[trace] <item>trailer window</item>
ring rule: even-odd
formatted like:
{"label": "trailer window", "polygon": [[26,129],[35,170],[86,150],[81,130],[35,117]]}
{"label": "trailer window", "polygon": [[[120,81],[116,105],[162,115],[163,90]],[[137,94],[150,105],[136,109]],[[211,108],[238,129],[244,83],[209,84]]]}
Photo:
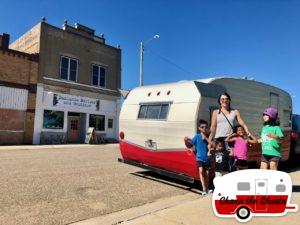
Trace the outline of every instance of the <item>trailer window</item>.
{"label": "trailer window", "polygon": [[250,183],[248,182],[241,182],[237,183],[237,190],[240,191],[249,191],[250,189]]}
{"label": "trailer window", "polygon": [[278,184],[280,185],[276,185],[276,192],[285,192],[286,190],[286,186],[283,184]]}
{"label": "trailer window", "polygon": [[167,117],[169,109],[169,104],[165,103],[161,103],[159,104],[145,104],[141,105],[139,110],[138,119],[150,119],[159,120],[163,120],[167,119]]}

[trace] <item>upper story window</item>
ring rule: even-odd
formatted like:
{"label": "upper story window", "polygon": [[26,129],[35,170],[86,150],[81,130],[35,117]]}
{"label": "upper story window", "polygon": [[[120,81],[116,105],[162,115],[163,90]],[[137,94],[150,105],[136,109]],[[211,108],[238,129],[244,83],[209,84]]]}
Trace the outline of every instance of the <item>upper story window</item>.
{"label": "upper story window", "polygon": [[92,85],[103,87],[106,87],[106,72],[105,68],[102,67],[97,65],[92,65]]}
{"label": "upper story window", "polygon": [[60,67],[60,78],[63,79],[72,81],[76,82],[77,72],[78,64],[78,60],[64,56],[61,56]]}

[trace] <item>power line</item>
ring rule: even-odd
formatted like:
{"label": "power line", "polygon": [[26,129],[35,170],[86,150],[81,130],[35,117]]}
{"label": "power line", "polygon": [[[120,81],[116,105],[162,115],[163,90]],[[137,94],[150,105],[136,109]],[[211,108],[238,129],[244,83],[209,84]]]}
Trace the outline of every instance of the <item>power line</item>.
{"label": "power line", "polygon": [[172,65],[178,69],[186,73],[194,76],[199,76],[189,71],[175,63],[163,56],[159,54],[148,48],[147,47],[147,51],[148,51],[154,55],[158,57],[164,61]]}

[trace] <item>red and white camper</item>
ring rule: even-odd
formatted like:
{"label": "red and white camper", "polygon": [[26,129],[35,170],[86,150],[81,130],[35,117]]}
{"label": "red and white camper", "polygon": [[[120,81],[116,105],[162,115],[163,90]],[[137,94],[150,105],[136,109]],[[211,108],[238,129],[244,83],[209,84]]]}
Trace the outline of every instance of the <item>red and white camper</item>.
{"label": "red and white camper", "polygon": [[222,177],[215,177],[214,182],[215,188],[212,199],[212,204],[215,215],[219,217],[234,217],[241,222],[246,222],[250,220],[252,216],[282,216],[290,212],[295,212],[298,210],[298,206],[294,204],[290,204],[292,191],[292,182],[290,177],[287,173],[279,171],[269,170],[250,169],[248,170],[242,170],[230,173]]}
{"label": "red and white camper", "polygon": [[[197,131],[197,122],[200,118],[210,122],[212,110],[219,108],[217,99],[220,94],[225,91],[231,95],[233,108],[239,109],[242,117],[248,126],[250,130],[255,136],[259,136],[262,126],[262,113],[265,108],[270,106],[278,109],[281,123],[281,127],[285,135],[282,146],[283,146],[282,159],[288,161],[290,148],[291,119],[292,111],[292,101],[290,95],[286,92],[276,87],[253,80],[234,78],[213,78],[201,80],[186,81],[138,87],[130,91],[122,106],[119,119],[120,141],[120,150],[123,158],[118,160],[133,165],[152,170],[159,173],[193,182],[194,179],[199,179],[198,169],[193,151],[185,146],[183,139],[186,136],[192,137]],[[249,161],[259,161],[261,154],[260,145],[251,145],[249,152]]]}

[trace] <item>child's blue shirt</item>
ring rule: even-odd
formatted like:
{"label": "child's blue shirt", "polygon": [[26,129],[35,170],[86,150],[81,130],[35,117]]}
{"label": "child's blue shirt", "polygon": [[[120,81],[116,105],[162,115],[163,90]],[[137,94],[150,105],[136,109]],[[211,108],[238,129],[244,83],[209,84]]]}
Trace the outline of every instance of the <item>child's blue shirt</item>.
{"label": "child's blue shirt", "polygon": [[196,134],[192,139],[190,142],[191,145],[195,145],[196,153],[196,161],[198,161],[207,162],[208,158],[207,153],[208,149],[207,146],[207,142],[203,140],[201,134]]}

